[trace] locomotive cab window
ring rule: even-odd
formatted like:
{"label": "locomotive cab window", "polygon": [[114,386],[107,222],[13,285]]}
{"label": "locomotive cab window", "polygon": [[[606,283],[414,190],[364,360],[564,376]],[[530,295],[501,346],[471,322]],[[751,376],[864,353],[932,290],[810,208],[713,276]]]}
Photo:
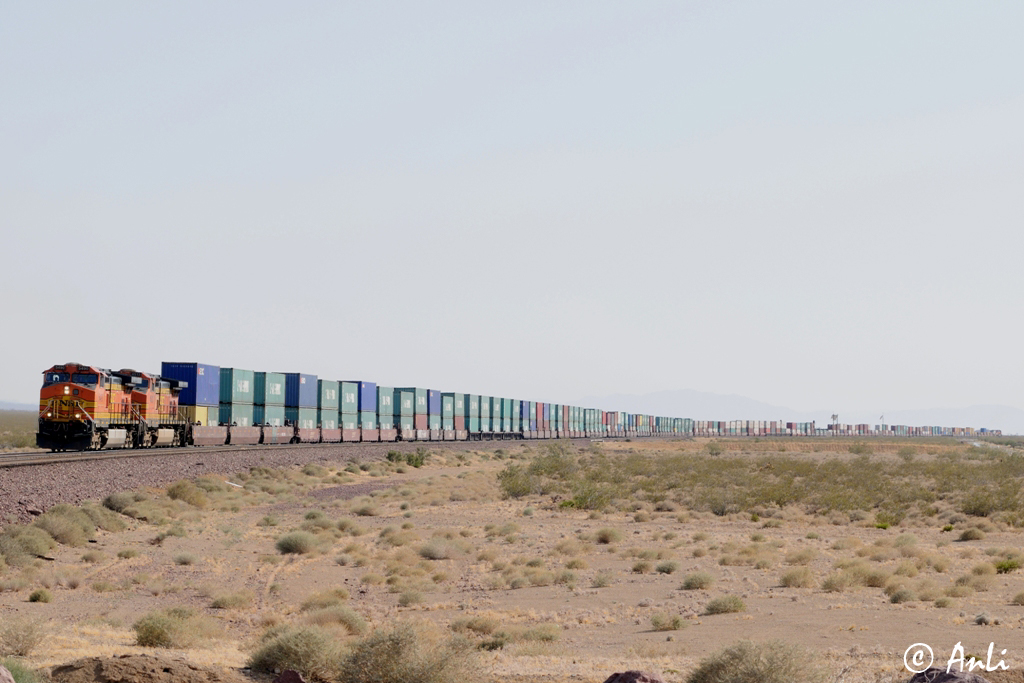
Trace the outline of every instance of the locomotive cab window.
{"label": "locomotive cab window", "polygon": [[98,383],[98,377],[96,374],[88,373],[76,373],[72,375],[72,382],[78,384],[94,385]]}
{"label": "locomotive cab window", "polygon": [[55,384],[69,381],[70,377],[69,373],[46,373],[44,377],[44,386],[49,386]]}

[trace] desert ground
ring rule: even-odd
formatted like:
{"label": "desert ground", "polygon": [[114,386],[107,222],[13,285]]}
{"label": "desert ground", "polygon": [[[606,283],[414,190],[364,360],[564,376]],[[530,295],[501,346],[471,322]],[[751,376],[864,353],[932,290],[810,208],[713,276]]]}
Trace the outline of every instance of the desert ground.
{"label": "desert ground", "polygon": [[[381,461],[259,467],[118,493],[80,506],[56,506],[28,524],[8,524],[0,538],[0,654],[26,669],[41,672],[82,657],[146,653],[267,681],[282,667],[305,667],[308,678],[340,679],[332,664],[373,634],[408,624],[419,641],[472,667],[473,679],[501,681],[603,681],[611,672],[642,668],[675,682],[691,678],[704,658],[740,641],[782,641],[808,656],[809,681],[897,681],[909,678],[902,656],[911,643],[929,643],[943,667],[956,643],[983,660],[990,645],[1011,670],[989,680],[1018,680],[1024,663],[1024,502],[1020,499],[1021,455],[1012,445],[972,444],[949,440],[650,440],[591,442],[483,442],[468,451],[403,444]],[[317,661],[302,661],[302,642]]]}

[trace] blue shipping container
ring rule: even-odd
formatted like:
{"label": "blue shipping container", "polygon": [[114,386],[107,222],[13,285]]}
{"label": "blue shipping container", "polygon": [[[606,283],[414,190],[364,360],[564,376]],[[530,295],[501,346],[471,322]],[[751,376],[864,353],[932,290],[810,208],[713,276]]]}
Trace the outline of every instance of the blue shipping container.
{"label": "blue shipping container", "polygon": [[376,413],[377,407],[377,385],[372,382],[352,380],[349,381],[358,385],[358,412],[372,412]]}
{"label": "blue shipping container", "polygon": [[179,403],[183,405],[214,406],[219,405],[220,395],[220,370],[219,366],[197,363],[163,362],[161,368],[161,376],[186,382],[188,386],[181,391],[179,397]]}
{"label": "blue shipping container", "polygon": [[428,412],[429,415],[441,415],[442,411],[441,396],[441,392],[434,390],[427,390]]}
{"label": "blue shipping container", "polygon": [[285,373],[286,377],[285,405],[289,407],[317,408],[318,394],[318,383],[316,375],[297,373]]}

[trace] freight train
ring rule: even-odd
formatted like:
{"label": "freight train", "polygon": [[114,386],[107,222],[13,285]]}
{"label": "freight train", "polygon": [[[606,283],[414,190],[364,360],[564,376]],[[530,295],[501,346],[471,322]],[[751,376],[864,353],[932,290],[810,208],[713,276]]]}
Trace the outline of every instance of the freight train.
{"label": "freight train", "polygon": [[260,372],[196,363],[164,363],[160,375],[125,369],[115,371],[77,363],[55,365],[45,371],[40,397],[37,446],[55,451],[195,446],[317,443],[416,441],[459,441],[483,439],[529,439],[672,436],[745,436],[932,435],[973,436],[987,431],[968,428],[842,425],[819,429],[812,423],[752,421],[716,422],[609,411],[591,408],[416,388],[381,387],[372,382],[325,380],[311,374]]}

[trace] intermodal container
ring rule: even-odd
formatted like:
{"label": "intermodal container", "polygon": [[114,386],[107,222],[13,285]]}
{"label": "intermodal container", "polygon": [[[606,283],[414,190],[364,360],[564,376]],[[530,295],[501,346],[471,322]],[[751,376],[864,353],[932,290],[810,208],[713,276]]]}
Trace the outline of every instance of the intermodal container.
{"label": "intermodal container", "polygon": [[316,409],[318,398],[318,383],[316,375],[299,373],[285,373],[286,379],[285,405],[291,407]]}
{"label": "intermodal container", "polygon": [[479,396],[479,415],[480,431],[487,432],[491,432],[491,397],[485,396]]}
{"label": "intermodal container", "polygon": [[411,416],[415,414],[415,405],[416,395],[414,389],[396,388],[394,391],[393,410],[395,414],[405,416]]}
{"label": "intermodal container", "polygon": [[358,412],[376,411],[377,407],[378,392],[376,384],[372,382],[360,381],[353,381],[349,383],[357,385],[358,401]]}
{"label": "intermodal container", "polygon": [[376,412],[381,418],[382,423],[390,424],[390,420],[384,420],[383,416],[390,416],[394,414],[394,387],[389,387],[379,386],[377,392],[377,401]]}
{"label": "intermodal container", "polygon": [[423,388],[409,387],[402,387],[398,389],[404,392],[411,392],[413,395],[413,414],[418,415],[422,414],[424,415],[428,414],[428,390]]}
{"label": "intermodal container", "polygon": [[339,382],[330,380],[319,379],[317,383],[318,387],[317,396],[317,408],[322,411],[331,411],[338,412],[340,403],[340,399]]}
{"label": "intermodal container", "polygon": [[377,416],[375,411],[363,411],[359,413],[359,425],[361,429],[367,429],[371,430],[377,428]]}
{"label": "intermodal container", "polygon": [[446,430],[455,430],[455,417],[449,418],[441,417],[441,429]]}
{"label": "intermodal container", "polygon": [[[441,408],[440,414],[442,418],[450,420],[454,418],[455,414],[455,394],[451,393],[445,393],[440,396]],[[454,430],[454,427],[449,428]],[[445,429],[449,429],[447,426]]]}
{"label": "intermodal container", "polygon": [[265,405],[255,404],[254,409],[253,424],[258,425],[283,426],[285,419],[285,409],[283,405]]}
{"label": "intermodal container", "polygon": [[286,381],[285,376],[281,373],[254,372],[254,403],[258,405],[284,405],[285,399],[285,387]]}
{"label": "intermodal container", "polygon": [[235,368],[220,368],[220,403],[252,404],[254,397],[254,372],[250,370],[243,370]]}
{"label": "intermodal container", "polygon": [[248,427],[253,425],[253,418],[254,408],[252,403],[221,403],[219,410],[219,423],[227,425],[232,425],[242,427]]}
{"label": "intermodal container", "polygon": [[317,409],[317,424],[323,429],[330,429],[332,430],[339,429],[339,415],[337,411],[332,409]]}
{"label": "intermodal container", "polygon": [[213,406],[197,405],[180,405],[179,409],[185,420],[193,425],[198,425],[207,427],[212,426],[216,427],[219,423],[219,404]]}
{"label": "intermodal container", "polygon": [[410,414],[411,415],[392,415],[393,419],[392,423],[396,429],[409,430],[414,430],[414,416]]}
{"label": "intermodal container", "polygon": [[358,414],[343,413],[339,415],[340,425],[343,430],[348,430],[359,429],[359,418]]}
{"label": "intermodal container", "polygon": [[339,382],[340,399],[339,404],[339,411],[343,413],[356,414],[359,410],[358,394],[359,390],[358,383],[350,382]]}
{"label": "intermodal container", "polygon": [[161,368],[161,376],[186,382],[188,386],[181,390],[179,397],[179,405],[206,406],[218,406],[220,399],[220,368],[217,366],[199,363],[163,362]]}
{"label": "intermodal container", "polygon": [[286,418],[290,424],[301,429],[313,429],[317,427],[317,409],[314,407],[306,407],[286,406],[285,412]]}
{"label": "intermodal container", "polygon": [[442,429],[442,418],[440,414],[431,414],[427,416],[427,429],[432,430],[438,430]]}
{"label": "intermodal container", "polygon": [[441,392],[434,390],[427,390],[427,404],[428,408],[426,412],[429,415],[436,415],[440,416],[442,413],[442,405]]}

